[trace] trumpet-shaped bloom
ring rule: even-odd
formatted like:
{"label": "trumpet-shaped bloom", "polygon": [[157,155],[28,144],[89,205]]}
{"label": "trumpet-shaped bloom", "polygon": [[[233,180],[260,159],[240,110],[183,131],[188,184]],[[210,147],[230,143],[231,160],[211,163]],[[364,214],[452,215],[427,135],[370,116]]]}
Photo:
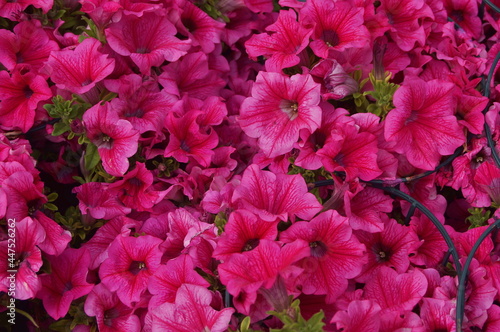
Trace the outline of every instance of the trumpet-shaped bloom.
{"label": "trumpet-shaped bloom", "polygon": [[308,242],[310,249],[309,256],[296,263],[305,270],[297,282],[302,286],[302,290],[305,294],[326,295],[326,302],[331,303],[347,289],[348,279],[356,277],[362,271],[362,266],[366,263],[365,246],[359,242],[353,234],[347,218],[340,216],[335,210],[329,210],[308,222],[298,222],[294,224],[280,235],[280,240],[288,243],[300,239]]}
{"label": "trumpet-shaped bloom", "polygon": [[268,58],[265,64],[267,71],[274,72],[281,72],[282,69],[297,65],[300,61],[298,54],[308,46],[309,38],[313,31],[311,27],[307,28],[297,22],[295,12],[291,10],[286,11],[281,10],[277,22],[265,28],[270,34],[265,33],[253,35],[245,44],[248,54],[251,58],[255,59],[259,56],[263,55]]}
{"label": "trumpet-shaped bloom", "polygon": [[289,218],[293,221],[295,221],[296,216],[302,219],[308,220],[321,210],[322,206],[313,194],[307,192],[307,187],[303,178],[299,175],[274,174],[271,172],[261,170],[255,164],[248,167],[243,175],[240,185],[235,188],[232,198],[233,203],[240,208],[249,210],[265,221],[272,222],[278,219],[285,221]]}
{"label": "trumpet-shaped bloom", "polygon": [[99,274],[103,284],[110,290],[114,292],[116,291],[119,298],[127,306],[132,307],[132,302],[138,302],[141,298],[142,294],[146,291],[149,279],[156,271],[159,267],[162,254],[158,247],[163,240],[148,235],[137,237],[126,237],[118,236],[113,242],[108,250],[109,256],[100,267]]}
{"label": "trumpet-shaped bloom", "polygon": [[1,127],[5,129],[10,129],[19,128],[25,133],[33,126],[35,117],[35,111],[39,102],[52,98],[52,93],[46,81],[43,77],[30,72],[25,73],[16,70],[12,73],[12,77],[5,71],[0,71],[0,119]]}
{"label": "trumpet-shaped bloom", "polygon": [[134,309],[128,307],[121,302],[116,294],[116,293],[111,292],[102,282],[94,287],[91,293],[87,297],[84,308],[86,314],[96,318],[98,326],[100,332],[111,332],[118,331],[139,332],[141,329],[141,325],[138,317],[133,314]]}
{"label": "trumpet-shaped bloom", "polygon": [[210,164],[211,157],[214,153],[213,149],[219,144],[217,133],[211,129],[208,133],[203,133],[196,121],[199,111],[190,111],[179,119],[171,112],[167,117],[166,126],[170,133],[170,140],[164,152],[164,157],[173,157],[180,162],[188,162],[190,158],[195,160],[202,166],[207,168]]}
{"label": "trumpet-shaped bloom", "polygon": [[86,249],[74,249],[68,248],[62,254],[56,257],[50,256],[47,257],[51,267],[51,273],[41,275],[40,278],[43,286],[36,296],[41,298],[45,309],[50,316],[56,320],[66,315],[73,300],[75,300],[89,293],[92,289],[94,285],[87,282],[87,277],[90,260],[90,256]]}
{"label": "trumpet-shaped bloom", "polygon": [[300,130],[304,130],[310,134],[316,130],[321,124],[321,109],[318,105],[320,101],[320,85],[314,82],[310,75],[295,75],[290,78],[277,73],[260,72],[252,89],[252,97],[245,99],[241,106],[239,122],[246,135],[259,139],[259,146],[268,157],[272,158],[289,152],[298,139]]}
{"label": "trumpet-shaped bloom", "polygon": [[181,286],[178,292],[174,303],[167,303],[155,308],[151,311],[152,327],[152,332],[170,331],[183,332],[201,331],[222,332],[227,330],[229,322],[234,311],[232,308],[226,308],[220,311],[215,310],[211,305],[213,296],[211,292],[203,286],[186,284]]}
{"label": "trumpet-shaped bloom", "polygon": [[129,163],[128,158],[135,154],[137,150],[139,134],[137,130],[134,129],[129,121],[123,119],[119,119],[116,113],[110,112],[109,108],[109,103],[102,105],[98,104],[86,111],[83,117],[83,121],[87,131],[87,137],[96,145],[103,164],[104,169],[110,174],[114,176],[123,176],[129,167]]}
{"label": "trumpet-shaped bloom", "polygon": [[457,147],[464,143],[465,137],[454,114],[456,104],[452,93],[453,85],[444,81],[434,80],[427,82],[417,78],[406,79],[394,95],[394,104],[396,108],[390,111],[385,121],[385,137],[387,141],[395,143],[394,150],[399,153],[405,153],[409,162],[416,167],[427,170],[433,170],[438,164],[441,156],[452,154]]}
{"label": "trumpet-shaped bloom", "polygon": [[97,82],[101,81],[113,72],[115,65],[115,61],[99,51],[101,44],[98,40],[91,38],[87,38],[73,50],[68,50],[52,51],[47,62],[51,74],[50,76],[52,80],[59,88],[68,90],[73,93],[80,94],[87,92],[93,88]]}
{"label": "trumpet-shaped bloom", "polygon": [[165,61],[175,61],[185,54],[191,46],[191,40],[181,40],[175,37],[176,29],[166,16],[161,16],[153,12],[145,12],[140,18],[135,15],[126,15],[118,22],[109,25],[105,32],[107,40],[111,48],[116,52],[121,55],[130,57],[144,75],[149,75],[152,66],[159,66]]}
{"label": "trumpet-shaped bloom", "polygon": [[364,9],[356,6],[351,1],[327,1],[313,0],[307,2],[305,6],[300,10],[301,21],[306,24],[314,24],[314,32],[312,36],[313,41],[311,42],[310,46],[316,55],[323,58],[327,58],[332,57],[331,51],[343,51],[347,48],[355,47],[361,48],[368,43],[370,37],[367,29],[363,24],[363,19]]}

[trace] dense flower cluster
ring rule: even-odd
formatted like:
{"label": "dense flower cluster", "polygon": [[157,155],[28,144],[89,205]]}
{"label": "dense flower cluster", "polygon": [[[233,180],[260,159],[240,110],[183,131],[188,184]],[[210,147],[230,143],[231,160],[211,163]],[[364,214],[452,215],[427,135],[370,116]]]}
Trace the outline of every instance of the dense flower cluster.
{"label": "dense flower cluster", "polygon": [[[143,0],[0,1],[0,265],[0,306],[5,308],[12,298],[23,304],[17,322],[27,331],[35,325],[46,331],[267,331],[271,329],[287,331],[500,331],[500,232],[494,231],[475,247],[483,232],[500,217],[500,118],[500,74],[495,74],[500,34],[500,13],[476,0]],[[456,323],[457,300],[464,286],[463,320]],[[448,233],[457,250],[451,252],[443,233]],[[386,194],[387,187],[399,188],[401,196]],[[9,270],[15,270],[15,292],[12,288]],[[6,228],[14,220],[15,232]]]}

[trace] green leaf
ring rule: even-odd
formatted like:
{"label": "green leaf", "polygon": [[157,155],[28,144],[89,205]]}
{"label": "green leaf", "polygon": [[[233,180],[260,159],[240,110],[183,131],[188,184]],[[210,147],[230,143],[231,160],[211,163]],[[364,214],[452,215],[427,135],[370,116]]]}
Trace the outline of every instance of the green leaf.
{"label": "green leaf", "polygon": [[45,208],[52,211],[57,211],[58,209],[59,208],[55,205],[51,203],[45,203],[44,205],[44,209]]}
{"label": "green leaf", "polygon": [[54,202],[56,199],[57,201],[58,195],[56,192],[52,192],[54,193],[49,193],[51,194],[47,195],[47,198],[48,202]]}
{"label": "green leaf", "polygon": [[53,129],[52,136],[58,136],[64,134],[65,132],[70,130],[70,128],[64,123],[62,122],[58,122],[54,124]]}
{"label": "green leaf", "polygon": [[100,160],[100,155],[99,157],[97,146],[92,143],[88,143],[86,148],[85,155],[84,160],[85,158],[85,166],[86,170],[90,171],[94,169],[96,167]]}

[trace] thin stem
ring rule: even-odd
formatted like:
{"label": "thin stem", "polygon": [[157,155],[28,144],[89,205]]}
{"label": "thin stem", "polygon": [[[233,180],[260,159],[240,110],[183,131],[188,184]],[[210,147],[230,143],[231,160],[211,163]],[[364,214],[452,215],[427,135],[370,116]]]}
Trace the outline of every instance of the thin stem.
{"label": "thin stem", "polygon": [[500,8],[493,4],[491,1],[487,0],[483,0],[483,3],[487,4],[489,7],[498,13],[500,13]]}
{"label": "thin stem", "polygon": [[464,314],[465,296],[465,289],[470,265],[474,256],[480,245],[493,230],[500,227],[500,219],[497,219],[494,223],[489,226],[487,230],[483,233],[481,235],[475,243],[470,252],[463,267],[463,271],[462,274],[459,274],[459,279],[457,295],[456,312],[456,318],[457,332],[462,332],[462,323]]}

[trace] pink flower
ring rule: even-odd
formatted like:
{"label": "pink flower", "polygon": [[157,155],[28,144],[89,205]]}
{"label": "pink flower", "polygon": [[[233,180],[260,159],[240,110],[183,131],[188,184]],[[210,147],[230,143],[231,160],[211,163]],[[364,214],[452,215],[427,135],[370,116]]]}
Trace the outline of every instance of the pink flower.
{"label": "pink flower", "polygon": [[98,40],[91,38],[87,38],[73,50],[68,50],[52,51],[47,62],[52,80],[59,88],[68,90],[73,93],[80,94],[87,92],[95,86],[97,82],[101,81],[113,72],[115,65],[115,60],[102,53],[98,50],[101,44]]}
{"label": "pink flower", "polygon": [[14,27],[14,33],[4,29],[0,30],[0,62],[10,71],[19,66],[24,66],[28,65],[31,71],[35,72],[40,69],[48,58],[51,51],[58,50],[59,48],[56,42],[50,39],[46,32],[42,28],[40,22],[35,20],[21,22]]}
{"label": "pink flower", "polygon": [[335,211],[329,210],[308,222],[297,222],[280,234],[280,240],[287,243],[300,239],[308,242],[310,249],[309,256],[296,263],[305,270],[296,282],[302,286],[302,292],[306,294],[326,295],[326,303],[333,303],[347,288],[348,280],[357,276],[362,271],[362,266],[366,263],[365,246],[359,242],[353,234],[347,218],[341,216]]}
{"label": "pink flower", "polygon": [[[0,291],[8,293],[13,279],[9,278],[12,275],[7,270],[18,270],[15,274],[15,291],[14,298],[24,300],[34,298],[41,286],[40,280],[38,278],[37,273],[43,264],[41,252],[37,246],[44,241],[46,235],[45,231],[37,221],[27,217],[15,223],[15,233],[14,242],[7,240],[0,242]],[[14,248],[11,247],[14,243]],[[13,258],[12,254],[16,255]]]}
{"label": "pink flower", "polygon": [[83,116],[83,122],[87,131],[87,136],[92,143],[96,145],[103,164],[104,169],[110,174],[114,176],[123,176],[129,167],[129,163],[128,158],[134,155],[137,151],[139,134],[127,120],[119,119],[116,113],[108,111],[109,103],[105,103],[104,105],[98,104],[87,110]]}
{"label": "pink flower", "polygon": [[39,102],[48,100],[53,96],[45,78],[30,72],[23,70],[16,70],[12,72],[12,77],[5,71],[0,71],[0,121],[2,129],[20,129],[25,133],[33,126],[35,118],[35,111]]}
{"label": "pink flower", "polygon": [[236,253],[253,250],[258,245],[261,239],[266,239],[273,240],[277,237],[278,231],[276,222],[264,222],[255,215],[245,210],[236,210],[230,214],[229,219],[224,228],[224,232],[219,238],[216,249],[214,251],[213,256],[218,259],[224,260],[230,257],[231,254]]}
{"label": "pink flower", "polygon": [[251,165],[245,170],[240,185],[235,188],[232,198],[233,203],[240,208],[249,210],[254,213],[262,219],[269,222],[273,222],[277,219],[287,221],[289,217],[293,222],[296,217],[306,220],[311,219],[314,215],[320,211],[322,207],[313,194],[306,192],[308,191],[303,177],[299,175],[290,175],[280,174],[276,175],[271,172],[260,170],[257,165]]}
{"label": "pink flower", "polygon": [[120,55],[129,56],[138,67],[142,74],[149,75],[152,66],[159,66],[165,61],[175,61],[185,54],[191,46],[191,40],[181,40],[175,37],[176,29],[166,16],[161,16],[161,12],[158,14],[154,12],[145,12],[140,18],[135,15],[125,15],[119,22],[111,24],[105,31],[107,40],[111,48]]}
{"label": "pink flower", "polygon": [[152,332],[170,331],[183,332],[203,331],[220,332],[227,331],[228,324],[235,309],[227,308],[218,311],[211,307],[212,297],[212,293],[204,287],[195,285],[185,284],[178,291],[176,296],[175,303],[166,303],[151,310],[152,328]]}
{"label": "pink flower", "polygon": [[10,20],[19,21],[18,17],[17,15],[25,10],[28,6],[32,5],[33,7],[42,9],[42,12],[45,14],[52,8],[54,3],[53,0],[25,0],[17,1],[13,2],[5,0],[0,0],[0,17],[4,17]]}
{"label": "pink flower", "polygon": [[219,144],[217,133],[211,129],[207,132],[202,131],[196,121],[199,114],[198,111],[193,110],[184,115],[180,118],[176,117],[173,112],[168,114],[165,126],[170,132],[170,139],[164,153],[164,157],[173,157],[180,162],[187,163],[191,157],[203,167],[209,167],[211,158],[214,153],[213,149]]}
{"label": "pink flower", "polygon": [[313,0],[307,2],[305,6],[300,10],[300,21],[306,24],[314,24],[314,32],[312,36],[313,41],[309,45],[316,55],[322,58],[332,58],[331,51],[343,51],[347,48],[363,48],[369,41],[369,34],[367,29],[363,24],[363,8],[357,7],[351,2],[347,1],[325,1]]}
{"label": "pink flower", "polygon": [[116,291],[119,298],[127,306],[132,307],[132,302],[138,302],[143,294],[146,290],[150,278],[156,271],[159,267],[162,254],[158,247],[162,241],[152,236],[147,235],[136,237],[126,237],[118,236],[113,242],[109,248],[108,257],[99,268],[99,275],[103,284],[110,290],[114,292]]}
{"label": "pink flower", "polygon": [[368,255],[368,263],[364,265],[361,274],[355,279],[359,282],[366,282],[376,275],[378,270],[385,266],[393,268],[399,273],[404,273],[408,268],[410,263],[409,256],[418,241],[417,235],[406,227],[399,224],[392,218],[385,225],[384,230],[379,233],[369,233],[362,231],[357,231],[355,234],[361,243],[365,244]]}
{"label": "pink flower", "polygon": [[275,157],[291,151],[294,144],[299,139],[299,130],[304,130],[311,135],[321,124],[321,109],[318,105],[320,100],[320,86],[314,82],[310,75],[295,75],[290,78],[276,73],[260,72],[252,89],[252,97],[245,99],[241,106],[239,121],[244,132],[249,136],[259,139],[259,147],[265,152],[267,157]]}
{"label": "pink flower", "polygon": [[375,301],[369,300],[355,300],[349,303],[347,310],[337,311],[331,321],[332,323],[336,323],[337,329],[343,329],[352,332],[379,332],[380,324],[380,306]]}
{"label": "pink flower", "polygon": [[423,273],[416,269],[409,273],[400,274],[389,267],[383,266],[378,271],[372,278],[368,280],[364,288],[364,298],[376,301],[380,306],[383,313],[390,311],[395,311],[402,313],[405,311],[411,311],[416,304],[420,301],[426,292],[427,288],[427,280]]}
{"label": "pink flower", "polygon": [[457,147],[464,143],[465,137],[454,115],[456,104],[452,93],[453,85],[447,82],[436,80],[426,82],[415,77],[406,80],[394,95],[394,105],[397,107],[388,113],[385,123],[385,137],[388,142],[395,142],[394,150],[399,153],[405,153],[409,162],[414,166],[426,170],[433,170],[438,164],[441,156],[452,154]]}
{"label": "pink flower", "polygon": [[134,309],[128,307],[119,300],[116,293],[112,292],[101,283],[96,285],[87,297],[84,308],[87,315],[96,318],[98,327],[100,332],[112,332],[117,331],[138,332],[141,330],[141,326],[139,318],[133,314]]}
{"label": "pink flower", "polygon": [[125,175],[123,179],[115,182],[109,185],[109,190],[113,196],[117,196],[124,205],[138,211],[146,211],[152,208],[155,203],[161,198],[158,192],[153,190],[152,186],[153,182],[153,174],[147,170],[144,163],[137,162],[136,167]]}
{"label": "pink flower", "polygon": [[108,189],[108,185],[104,183],[90,182],[82,185],[73,189],[73,192],[76,193],[79,201],[79,207],[82,214],[85,215],[88,213],[95,219],[104,219],[108,220],[116,217],[130,213],[131,209],[123,205]]}
{"label": "pink flower", "polygon": [[84,249],[74,249],[68,248],[61,255],[56,257],[50,256],[47,257],[51,267],[51,273],[40,275],[43,287],[36,296],[43,300],[44,308],[51,317],[57,320],[66,315],[73,301],[89,293],[92,289],[94,285],[90,284],[86,281],[90,262],[90,254]]}
{"label": "pink flower", "polygon": [[191,41],[193,46],[200,46],[202,51],[207,54],[211,53],[215,49],[215,44],[219,44],[221,35],[225,24],[215,20],[202,10],[192,3],[188,1],[182,3],[182,9],[178,23],[176,26],[181,34],[188,37]]}
{"label": "pink flower", "polygon": [[292,10],[280,10],[277,21],[273,24],[266,27],[266,31],[270,31],[270,34],[254,34],[245,44],[249,57],[255,60],[259,56],[263,55],[268,58],[265,64],[267,72],[277,72],[281,73],[282,69],[295,66],[300,63],[299,53],[306,48],[309,42],[309,38],[313,31],[310,27],[306,28],[301,24],[297,22],[296,13]]}
{"label": "pink flower", "polygon": [[148,289],[153,296],[149,303],[149,308],[153,309],[167,302],[174,304],[177,292],[184,284],[186,284],[202,286],[206,288],[211,285],[199,274],[195,271],[195,267],[192,257],[186,254],[181,255],[168,261],[165,265],[161,265],[155,274],[151,278],[148,284]]}

